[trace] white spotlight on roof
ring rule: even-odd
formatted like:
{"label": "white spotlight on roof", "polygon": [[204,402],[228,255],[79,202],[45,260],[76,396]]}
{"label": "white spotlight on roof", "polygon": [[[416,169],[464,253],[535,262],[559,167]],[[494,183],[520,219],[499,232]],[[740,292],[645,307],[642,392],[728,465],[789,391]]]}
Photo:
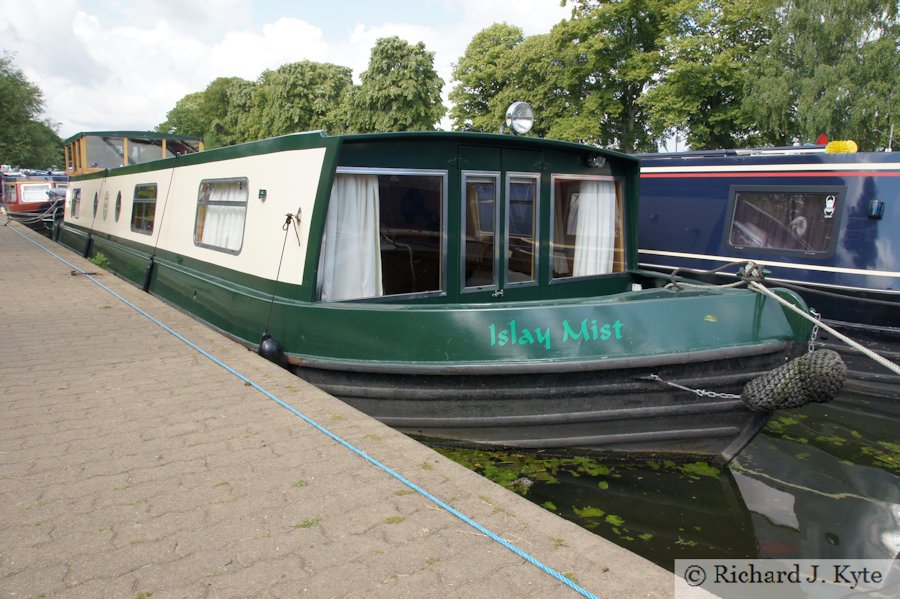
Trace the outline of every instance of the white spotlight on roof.
{"label": "white spotlight on roof", "polygon": [[516,134],[524,134],[531,130],[534,122],[534,113],[531,105],[525,102],[516,102],[510,105],[506,113],[506,125]]}

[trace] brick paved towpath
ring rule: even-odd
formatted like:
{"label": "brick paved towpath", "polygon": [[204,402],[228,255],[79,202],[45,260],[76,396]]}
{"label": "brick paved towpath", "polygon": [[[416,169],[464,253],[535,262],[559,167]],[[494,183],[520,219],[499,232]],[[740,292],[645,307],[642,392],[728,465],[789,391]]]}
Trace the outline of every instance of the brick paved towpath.
{"label": "brick paved towpath", "polygon": [[27,597],[141,598],[222,597],[517,597],[578,597],[581,589],[602,597],[671,597],[674,585],[670,573],[536,506],[358,412],[105,271],[94,278],[323,427],[483,526],[545,566],[578,582],[574,589],[344,446],[202,354],[38,246],[44,246],[84,271],[99,271],[94,265],[18,224],[0,228],[0,599]]}

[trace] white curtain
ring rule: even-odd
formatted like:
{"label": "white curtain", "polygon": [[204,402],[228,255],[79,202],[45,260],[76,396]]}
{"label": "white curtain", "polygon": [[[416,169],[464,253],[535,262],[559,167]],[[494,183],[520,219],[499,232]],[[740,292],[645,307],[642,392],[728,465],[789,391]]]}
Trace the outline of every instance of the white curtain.
{"label": "white curtain", "polygon": [[572,195],[568,224],[570,228],[574,227],[575,237],[573,276],[586,276],[612,273],[615,239],[616,203],[615,184],[611,181],[581,181],[580,192]]}
{"label": "white curtain", "polygon": [[247,193],[246,187],[242,181],[229,181],[210,184],[208,202],[228,202],[228,205],[206,205],[200,243],[233,251],[241,250],[246,213]]}
{"label": "white curtain", "polygon": [[321,301],[334,301],[379,296],[383,295],[380,243],[379,194],[378,177],[374,175],[337,175],[331,193],[318,274]]}

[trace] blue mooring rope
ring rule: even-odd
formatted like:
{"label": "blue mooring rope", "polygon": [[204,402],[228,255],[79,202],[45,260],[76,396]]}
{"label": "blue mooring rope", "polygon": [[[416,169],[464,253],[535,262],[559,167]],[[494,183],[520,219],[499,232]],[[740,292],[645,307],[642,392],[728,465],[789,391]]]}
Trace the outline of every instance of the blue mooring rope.
{"label": "blue mooring rope", "polygon": [[486,528],[380,462],[305,415],[295,408],[198,346],[188,339],[102,283],[82,269],[68,261],[41,244],[18,231],[14,228],[10,227],[15,233],[40,248],[68,266],[76,270],[97,285],[148,319],[267,397],[344,447],[396,479],[400,482],[488,537],[585,597],[592,599],[599,599],[597,596]]}

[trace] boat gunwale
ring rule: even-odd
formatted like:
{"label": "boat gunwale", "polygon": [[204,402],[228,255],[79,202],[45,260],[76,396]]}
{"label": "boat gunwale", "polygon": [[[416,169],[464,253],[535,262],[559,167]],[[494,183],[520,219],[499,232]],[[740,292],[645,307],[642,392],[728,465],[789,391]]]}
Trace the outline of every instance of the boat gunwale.
{"label": "boat gunwale", "polygon": [[789,350],[792,342],[784,340],[766,340],[758,343],[719,348],[636,356],[590,358],[578,360],[546,360],[536,359],[514,362],[503,362],[491,361],[460,363],[456,362],[430,363],[400,362],[383,363],[355,360],[326,359],[291,353],[287,357],[290,365],[332,371],[361,372],[378,374],[431,375],[451,376],[469,374],[490,376],[489,375],[568,373],[617,370],[631,370],[664,366],[681,365],[770,354]]}

